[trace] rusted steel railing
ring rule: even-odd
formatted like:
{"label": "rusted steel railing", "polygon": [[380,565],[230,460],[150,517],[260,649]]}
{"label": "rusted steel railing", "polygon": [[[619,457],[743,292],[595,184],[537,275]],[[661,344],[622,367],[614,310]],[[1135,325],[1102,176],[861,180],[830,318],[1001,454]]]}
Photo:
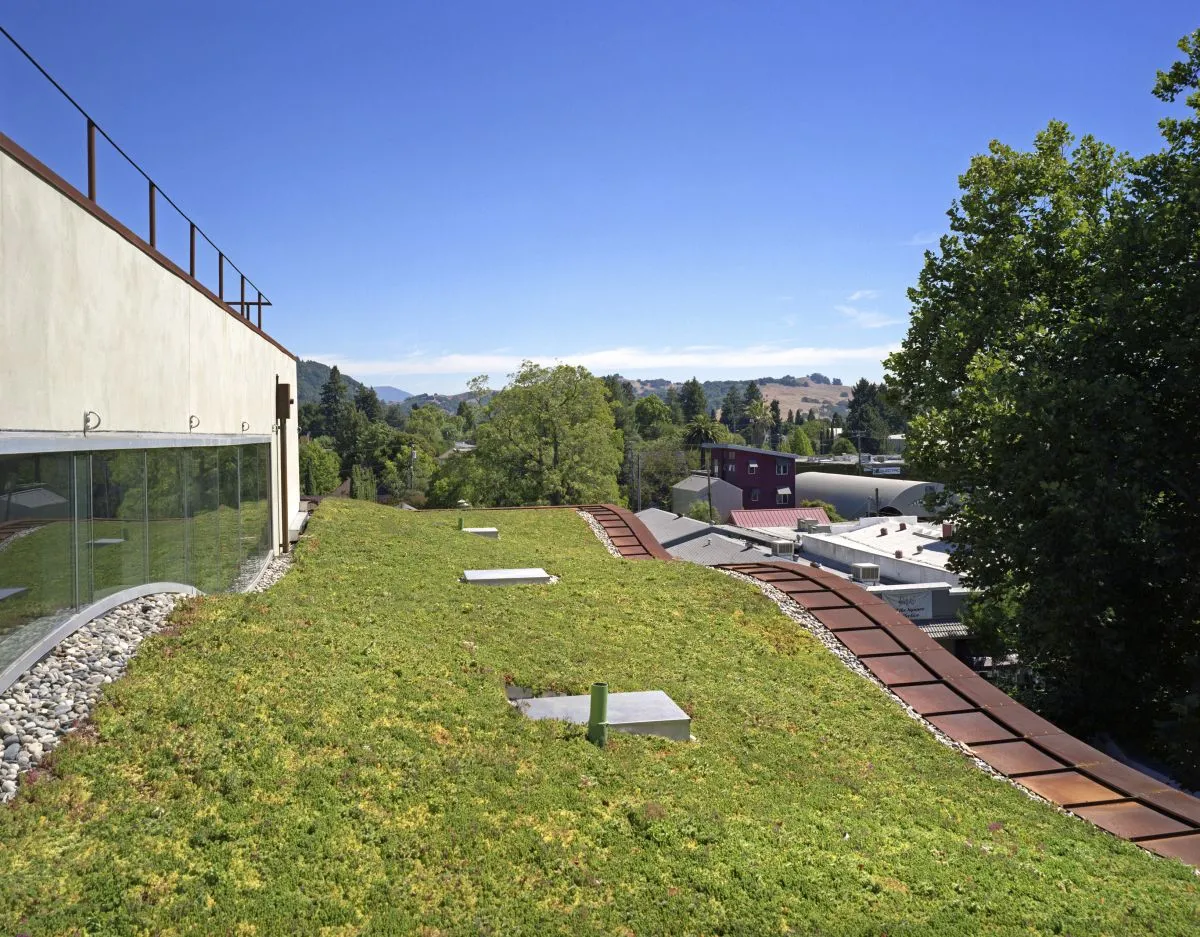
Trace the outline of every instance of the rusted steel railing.
{"label": "rusted steel railing", "polygon": [[[257,312],[257,326],[261,331],[263,307],[272,305],[259,288],[224,253],[215,243],[161,188],[138,163],[129,156],[97,123],[82,107],[7,30],[0,26],[0,33],[59,93],[86,121],[87,199],[99,206],[97,178],[97,136],[101,137],[146,181],[148,188],[148,226],[146,242],[152,250],[159,251],[157,204],[158,198],[171,206],[189,226],[189,260],[186,268],[189,276],[198,284],[204,285],[197,274],[197,237],[202,239],[217,253],[218,267],[218,288],[215,293],[219,300],[246,321],[250,322],[252,308]],[[227,298],[224,293],[225,269],[226,264],[240,277],[240,294],[238,298]],[[247,285],[253,290],[258,299],[247,299]]]}

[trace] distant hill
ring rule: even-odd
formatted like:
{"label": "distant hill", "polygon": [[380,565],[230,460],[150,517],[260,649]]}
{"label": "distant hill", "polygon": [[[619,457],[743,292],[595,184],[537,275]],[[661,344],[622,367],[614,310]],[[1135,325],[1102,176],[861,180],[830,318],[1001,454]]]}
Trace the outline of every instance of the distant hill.
{"label": "distant hill", "polygon": [[378,386],[373,386],[380,400],[386,403],[400,403],[408,399],[414,395],[406,391],[387,385]]}
{"label": "distant hill", "polygon": [[[321,389],[328,379],[331,368],[326,364],[313,360],[303,360],[298,363],[298,393],[297,400],[299,405],[319,402]],[[342,375],[351,396],[363,385],[343,373]]]}
{"label": "distant hill", "polygon": [[465,392],[460,394],[451,395],[435,394],[420,394],[412,395],[403,400],[401,406],[407,412],[415,407],[433,405],[438,406],[452,414],[456,413],[461,401],[473,399],[470,393]]}
{"label": "distant hill", "polygon": [[[851,391],[840,380],[817,373],[806,376],[760,377],[755,380],[767,401],[778,399],[783,412],[799,410],[804,413],[811,409],[831,411],[848,407]],[[718,411],[726,393],[734,384],[743,389],[748,382],[744,380],[716,380],[702,382],[709,409]],[[657,395],[664,398],[670,387],[680,388],[683,383],[659,379],[646,380],[626,378],[632,385],[637,396]]]}

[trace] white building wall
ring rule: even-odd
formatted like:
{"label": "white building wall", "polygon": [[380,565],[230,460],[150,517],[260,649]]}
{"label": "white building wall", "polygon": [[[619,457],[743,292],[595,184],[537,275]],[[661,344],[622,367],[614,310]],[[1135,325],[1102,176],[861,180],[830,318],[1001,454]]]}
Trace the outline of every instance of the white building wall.
{"label": "white building wall", "polygon": [[[0,425],[0,431],[81,432],[85,410],[95,411],[101,418],[100,432],[188,434],[192,415],[200,421],[193,431],[203,435],[273,435],[272,524],[279,525],[278,435],[275,431],[275,379],[297,389],[296,360],[7,154],[0,151]],[[297,410],[294,404],[287,426],[289,517],[299,508]]]}

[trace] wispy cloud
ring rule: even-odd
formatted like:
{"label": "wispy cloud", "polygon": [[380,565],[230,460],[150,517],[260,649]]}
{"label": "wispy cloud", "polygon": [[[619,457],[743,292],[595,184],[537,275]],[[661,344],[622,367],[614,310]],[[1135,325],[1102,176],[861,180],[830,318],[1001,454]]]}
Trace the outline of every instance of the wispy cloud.
{"label": "wispy cloud", "polygon": [[873,289],[860,289],[851,293],[847,299],[848,302],[856,302],[866,300],[874,300],[880,297],[880,291]]}
{"label": "wispy cloud", "polygon": [[901,323],[903,319],[875,311],[865,310],[849,305],[836,305],[833,309],[863,328],[873,329]]}
{"label": "wispy cloud", "polygon": [[939,239],[939,235],[935,232],[918,232],[902,244],[905,246],[927,246],[938,243]]}
{"label": "wispy cloud", "polygon": [[301,355],[333,365],[358,378],[388,378],[406,375],[465,374],[489,373],[493,378],[516,371],[523,360],[528,359],[547,365],[559,362],[586,367],[596,374],[619,372],[636,376],[658,376],[661,372],[693,369],[698,373],[727,372],[742,369],[769,371],[774,369],[795,370],[827,367],[844,362],[878,362],[899,347],[894,345],[841,348],[772,345],[738,346],[696,346],[656,349],[621,347],[574,353],[513,355],[499,352],[426,354],[420,352],[393,359],[357,359],[327,352]]}

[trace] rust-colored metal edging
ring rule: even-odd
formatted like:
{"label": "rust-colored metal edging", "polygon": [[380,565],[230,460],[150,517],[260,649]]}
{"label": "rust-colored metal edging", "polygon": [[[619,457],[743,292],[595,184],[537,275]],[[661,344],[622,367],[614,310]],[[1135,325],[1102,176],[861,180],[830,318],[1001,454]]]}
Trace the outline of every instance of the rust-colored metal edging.
{"label": "rust-colored metal edging", "polygon": [[716,567],[741,573],[776,588],[815,617],[888,688],[930,724],[963,745],[984,762],[1040,796],[1110,832],[1156,853],[1200,868],[1200,801],[1114,759],[1057,728],[989,683],[935,642],[902,614],[856,584],[821,569],[766,561],[757,563],[727,564]]}

